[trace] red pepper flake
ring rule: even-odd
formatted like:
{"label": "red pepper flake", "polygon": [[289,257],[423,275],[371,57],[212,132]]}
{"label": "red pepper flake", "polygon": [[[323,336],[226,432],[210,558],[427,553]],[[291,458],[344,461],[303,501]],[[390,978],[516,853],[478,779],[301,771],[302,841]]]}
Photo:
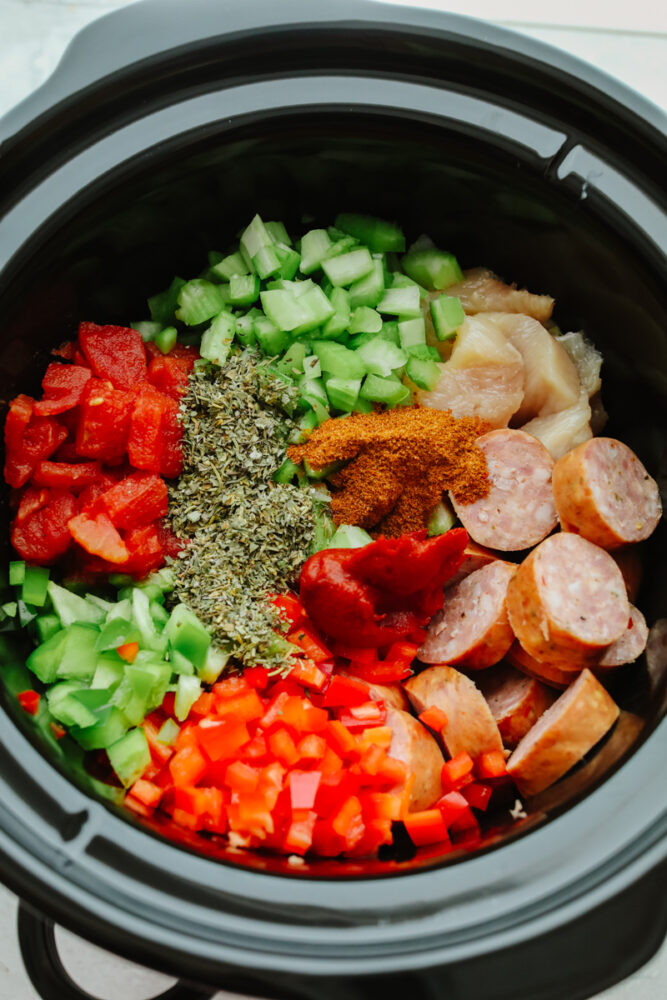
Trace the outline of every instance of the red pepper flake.
{"label": "red pepper flake", "polygon": [[39,693],[31,689],[18,693],[18,700],[24,711],[31,715],[35,716],[39,709],[40,699],[41,697]]}

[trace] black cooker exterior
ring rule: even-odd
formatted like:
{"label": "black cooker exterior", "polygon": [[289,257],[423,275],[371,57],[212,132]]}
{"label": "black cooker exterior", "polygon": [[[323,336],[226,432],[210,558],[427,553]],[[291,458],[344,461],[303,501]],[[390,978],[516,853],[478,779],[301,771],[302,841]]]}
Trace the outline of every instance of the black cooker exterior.
{"label": "black cooker exterior", "polygon": [[[229,233],[256,207],[348,204],[404,218],[413,211],[418,233],[431,220],[472,263],[489,263],[502,273],[548,290],[567,304],[571,324],[600,316],[600,341],[608,361],[612,421],[658,473],[664,471],[667,383],[665,121],[659,110],[591,68],[525,38],[465,18],[361,0],[230,3],[211,0],[145,0],[101,20],[78,36],[52,80],[0,122],[0,390],[6,399],[34,381],[46,349],[82,315],[120,319],[182,261],[208,247],[211,198],[221,197]],[[667,852],[665,687],[659,655],[642,681],[651,698],[642,739],[631,755],[618,753],[606,778],[572,795],[477,854],[440,864],[433,858],[369,867],[291,869],[270,859],[226,856],[222,863],[161,839],[72,784],[6,704],[0,711],[0,870],[4,881],[34,908],[109,949],[187,979],[268,997],[371,998],[381,994],[496,1000],[584,998],[629,974],[656,951],[667,932]],[[23,911],[23,946],[40,948],[44,964],[34,980],[45,998],[67,999],[45,924]],[[667,613],[664,530],[653,545],[652,574],[644,595],[651,622]],[[436,209],[443,157],[449,205]],[[485,199],[502,173],[506,186],[489,209]],[[121,203],[132,192],[132,226]],[[206,996],[190,983],[179,996]],[[181,178],[186,165],[195,171],[188,185]],[[151,183],[161,192],[157,204],[150,201]],[[456,196],[470,199],[461,214]]]}

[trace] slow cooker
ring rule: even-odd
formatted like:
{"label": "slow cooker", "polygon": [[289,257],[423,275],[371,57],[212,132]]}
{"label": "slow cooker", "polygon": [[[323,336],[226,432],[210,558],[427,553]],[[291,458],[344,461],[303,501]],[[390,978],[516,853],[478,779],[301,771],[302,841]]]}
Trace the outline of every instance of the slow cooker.
{"label": "slow cooker", "polygon": [[[71,335],[81,317],[112,324],[145,314],[145,297],[166,285],[174,273],[195,273],[206,251],[230,239],[255,212],[297,224],[302,217],[326,221],[343,209],[400,219],[412,239],[424,231],[457,254],[465,267],[483,263],[511,282],[555,296],[560,327],[585,330],[604,354],[603,384],[609,434],[626,440],[663,484],[667,473],[667,208],[664,195],[665,121],[659,109],[593,68],[529,39],[464,17],[361,0],[144,1],[97,21],[78,36],[50,81],[0,122],[0,382],[3,400],[36,388],[51,346]],[[639,602],[653,627],[648,656],[613,681],[625,721],[596,755],[532,806],[527,820],[491,829],[479,851],[439,857],[428,852],[371,862],[312,861],[297,869],[284,859],[170,841],[97,796],[36,734],[11,697],[11,676],[23,653],[2,635],[4,687],[0,752],[0,871],[4,882],[25,901],[20,920],[22,946],[39,954],[32,980],[44,1000],[84,997],[65,977],[52,942],[54,919],[103,947],[184,978],[170,998],[211,996],[216,986],[264,997],[356,998],[399,995],[497,1000],[584,998],[629,974],[656,952],[667,930],[666,686],[667,536],[664,525],[645,548],[646,573]]]}

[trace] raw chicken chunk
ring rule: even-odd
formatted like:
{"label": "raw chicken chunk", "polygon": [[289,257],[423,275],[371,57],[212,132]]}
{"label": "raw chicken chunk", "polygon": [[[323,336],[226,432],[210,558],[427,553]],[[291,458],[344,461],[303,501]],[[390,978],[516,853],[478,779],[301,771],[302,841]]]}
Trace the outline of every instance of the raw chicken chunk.
{"label": "raw chicken chunk", "polygon": [[585,391],[582,390],[576,403],[560,412],[536,418],[523,425],[521,430],[538,438],[549,452],[554,460],[557,460],[575,447],[593,436],[590,425],[591,409]]}
{"label": "raw chicken chunk", "polygon": [[551,317],[554,304],[553,298],[547,295],[539,295],[507,285],[486,268],[476,268],[464,272],[464,281],[447,288],[447,294],[459,298],[466,313],[494,312],[519,313],[528,315],[543,323]]}
{"label": "raw chicken chunk", "polygon": [[581,385],[588,398],[599,392],[601,385],[600,373],[602,362],[602,356],[588,339],[580,332],[569,332],[556,337],[555,339],[568,353],[576,367]]}

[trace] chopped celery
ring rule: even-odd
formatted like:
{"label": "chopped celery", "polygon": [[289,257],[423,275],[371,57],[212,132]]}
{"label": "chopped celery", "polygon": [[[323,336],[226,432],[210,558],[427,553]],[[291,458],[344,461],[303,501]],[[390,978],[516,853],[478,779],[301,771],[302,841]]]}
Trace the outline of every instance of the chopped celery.
{"label": "chopped celery", "polygon": [[425,327],[425,322],[423,317],[410,319],[404,320],[398,323],[398,331],[400,342],[400,346],[405,350],[415,345],[426,344]]}
{"label": "chopped celery", "polygon": [[309,322],[311,318],[310,310],[301,305],[292,290],[274,288],[260,293],[261,304],[267,317],[271,320],[280,331],[291,331]]}
{"label": "chopped celery", "polygon": [[188,715],[192,707],[199,697],[202,692],[201,682],[198,677],[193,677],[182,674],[179,678],[175,697],[174,710],[176,717],[180,722],[184,722]]}
{"label": "chopped celery", "polygon": [[244,275],[242,276],[234,276],[230,279],[229,286],[229,300],[232,305],[239,306],[248,306],[253,304],[259,296],[260,286],[260,281],[258,275]]}
{"label": "chopped celery", "polygon": [[452,339],[465,319],[465,314],[459,298],[443,294],[431,303],[431,315],[437,338],[442,341]]}
{"label": "chopped celery", "polygon": [[222,285],[216,285],[204,279],[194,279],[183,285],[178,295],[178,307],[175,317],[189,326],[198,325],[211,319],[224,309],[226,303]]}
{"label": "chopped celery", "polygon": [[456,522],[456,517],[452,508],[448,502],[443,500],[434,508],[429,517],[427,524],[427,533],[429,537],[443,534],[450,530]]}
{"label": "chopped celery", "polygon": [[429,360],[421,360],[413,356],[409,356],[406,368],[406,375],[420,388],[431,392],[439,382],[441,375],[441,370],[437,362]]}
{"label": "chopped celery", "polygon": [[281,278],[289,280],[293,279],[299,269],[301,259],[299,254],[288,246],[282,243],[278,243],[272,248],[279,261],[279,267],[278,274]]}
{"label": "chopped celery", "polygon": [[262,247],[271,245],[273,241],[260,216],[257,214],[242,234],[240,240],[240,250],[247,265],[251,267],[252,263],[252,259],[259,251]]}
{"label": "chopped celery", "polygon": [[266,231],[274,243],[283,244],[289,249],[292,245],[292,241],[285,226],[282,221],[267,221],[264,225]]}
{"label": "chopped celery", "polygon": [[317,403],[325,407],[329,404],[323,380],[320,378],[313,378],[303,375],[298,378],[297,383],[300,395],[300,400],[304,403],[304,409]]}
{"label": "chopped celery", "polygon": [[421,318],[419,289],[414,285],[412,286],[387,289],[377,307],[378,312],[408,318]]}
{"label": "chopped celery", "polygon": [[168,288],[163,292],[157,294],[148,299],[148,305],[152,321],[158,323],[162,326],[166,326],[172,324],[175,318],[175,313],[178,303],[178,297],[182,288],[186,285],[186,281],[179,277],[175,277]]}
{"label": "chopped celery", "polygon": [[235,317],[229,312],[221,311],[213,320],[201,338],[200,353],[203,358],[221,366],[227,360],[235,333],[236,325]]}
{"label": "chopped celery", "polygon": [[180,732],[180,728],[174,720],[169,717],[163,724],[156,737],[157,741],[166,745],[171,746],[176,740]]}
{"label": "chopped celery", "polygon": [[105,619],[105,611],[91,602],[58,585],[53,581],[49,581],[47,590],[55,611],[58,615],[63,626],[71,625],[75,622],[89,622],[95,624],[101,624]]}
{"label": "chopped celery", "polygon": [[402,266],[408,276],[429,290],[443,290],[452,285],[463,280],[463,274],[456,259],[451,253],[434,249],[424,249],[411,251],[402,258]]}
{"label": "chopped celery", "polygon": [[369,333],[379,333],[382,328],[382,319],[379,313],[367,306],[359,306],[353,310],[348,327],[350,334]]}
{"label": "chopped celery", "polygon": [[307,350],[306,345],[301,342],[294,342],[290,346],[275,367],[280,371],[291,376],[296,376],[304,371],[304,364],[306,357]]}
{"label": "chopped celery", "polygon": [[394,371],[403,367],[407,361],[407,355],[399,348],[381,337],[376,338],[361,346],[355,353],[362,361],[368,373],[386,377]]}
{"label": "chopped celery", "polygon": [[43,607],[46,601],[49,578],[49,572],[48,568],[36,566],[30,566],[25,569],[21,595],[23,601],[34,606]]}
{"label": "chopped celery", "polygon": [[334,315],[334,308],[320,287],[315,285],[299,297],[299,305],[309,311],[309,319],[294,329],[294,334],[299,335],[306,333],[320,326]]}
{"label": "chopped celery", "polygon": [[[280,273],[281,265],[281,260],[274,245],[260,247],[262,248],[252,257],[252,264],[256,274],[252,276],[257,283],[257,295],[259,292],[259,279],[263,280]],[[230,283],[235,280],[239,279],[231,278]],[[251,301],[255,300],[257,296],[256,294]]]}
{"label": "chopped celery", "polygon": [[207,650],[205,660],[203,666],[197,671],[202,682],[209,684],[215,683],[227,665],[231,654],[225,649],[211,645]]}
{"label": "chopped celery", "polygon": [[311,554],[315,553],[329,547],[334,533],[334,523],[328,511],[322,507],[315,512],[314,534],[310,549]]}
{"label": "chopped celery", "polygon": [[365,247],[361,247],[322,262],[322,267],[327,277],[334,286],[343,286],[350,285],[369,274],[374,268],[374,262],[369,251]]}
{"label": "chopped celery", "polygon": [[154,338],[154,343],[163,355],[169,354],[176,344],[178,337],[178,332],[174,326],[168,326],[161,330]]}
{"label": "chopped celery", "polygon": [[397,225],[381,219],[367,215],[354,213],[340,213],[335,220],[336,228],[355,237],[368,247],[374,252],[403,252],[405,248],[405,238],[402,231]]}
{"label": "chopped celery", "polygon": [[376,307],[383,296],[385,288],[385,279],[383,261],[379,259],[373,259],[373,269],[367,276],[352,284],[349,289],[350,304],[354,309],[361,306]]}
{"label": "chopped celery", "polygon": [[212,273],[221,278],[228,281],[234,276],[243,275],[250,273],[250,269],[246,263],[241,253],[237,251],[225,257],[218,263],[211,266]]}
{"label": "chopped celery", "polygon": [[135,728],[107,748],[107,754],[112,767],[120,781],[125,786],[132,785],[143,773],[151,762],[151,755],[145,733],[142,728]]}
{"label": "chopped celery", "polygon": [[23,584],[25,577],[26,565],[24,561],[20,560],[16,560],[9,563],[9,586],[19,586]]}
{"label": "chopped celery", "polygon": [[329,548],[353,548],[362,547],[374,541],[367,532],[358,526],[343,524],[335,532],[330,541]]}
{"label": "chopped celery", "polygon": [[415,357],[421,360],[432,360],[438,362],[442,362],[442,358],[437,348],[424,344],[418,344],[407,347],[407,354],[410,356]]}
{"label": "chopped celery", "polygon": [[322,263],[331,247],[331,240],[326,230],[322,229],[316,229],[305,233],[301,241],[301,258],[300,269],[302,273],[308,275],[319,269]]}
{"label": "chopped celery", "polygon": [[362,378],[366,373],[366,368],[358,352],[351,351],[342,345],[331,341],[314,341],[312,347],[319,358],[322,370],[326,373],[339,378],[348,379]]}
{"label": "chopped celery", "polygon": [[237,340],[245,347],[250,347],[254,346],[256,342],[256,338],[254,330],[254,318],[248,314],[236,317],[236,330],[235,335]]}
{"label": "chopped celery", "polygon": [[391,407],[404,402],[410,395],[409,389],[395,376],[382,377],[374,374],[368,374],[361,388],[361,397],[370,401],[381,402]]}
{"label": "chopped celery", "polygon": [[163,326],[161,323],[152,321],[138,321],[131,324],[131,328],[140,333],[142,339],[145,343],[153,341],[162,330]]}
{"label": "chopped celery", "polygon": [[316,355],[311,355],[313,356],[304,357],[302,365],[304,374],[310,378],[318,378],[322,376],[321,365],[319,359]]}
{"label": "chopped celery", "polygon": [[258,317],[254,320],[253,329],[257,342],[265,355],[270,356],[278,356],[284,351],[290,339],[288,333],[278,327],[272,319],[265,317]]}
{"label": "chopped celery", "polygon": [[340,469],[344,463],[340,461],[331,462],[320,468],[313,468],[308,461],[304,458],[304,470],[308,478],[316,482],[321,482]]}
{"label": "chopped celery", "polygon": [[329,376],[326,380],[326,389],[328,398],[331,406],[344,412],[351,412],[356,404],[361,386],[361,378],[345,378],[333,376]]}
{"label": "chopped celery", "polygon": [[322,336],[325,338],[332,338],[337,336],[347,330],[350,319],[350,309],[351,305],[349,292],[340,287],[333,287],[329,296],[329,299],[334,310],[334,314],[326,322],[322,330]]}

